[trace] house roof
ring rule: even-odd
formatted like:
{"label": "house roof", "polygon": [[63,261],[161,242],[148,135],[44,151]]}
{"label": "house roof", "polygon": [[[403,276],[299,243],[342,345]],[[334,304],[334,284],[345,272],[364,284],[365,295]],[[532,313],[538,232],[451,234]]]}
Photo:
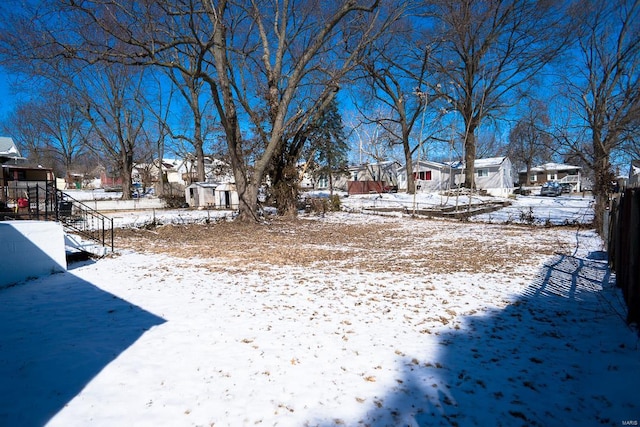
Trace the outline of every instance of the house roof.
{"label": "house roof", "polygon": [[395,160],[390,160],[388,161],[384,161],[376,163],[368,163],[356,165],[351,165],[348,169],[352,171],[358,170],[362,170],[366,169],[370,167],[374,167],[384,169],[390,168],[394,166],[400,166],[399,162]]}
{"label": "house roof", "polygon": [[[415,173],[417,171],[419,167],[425,167],[433,169],[442,169],[447,168],[450,166],[448,164],[437,162],[425,160],[420,160],[413,163],[413,169]],[[406,170],[406,164],[398,169],[399,172],[402,172]]]}
{"label": "house roof", "polygon": [[[557,163],[550,163],[546,163],[542,165],[533,167],[531,168],[531,172],[537,172],[558,171],[556,172],[562,171],[566,171],[579,170],[583,168],[576,166]],[[526,173],[526,169],[524,169],[519,171],[519,173]]]}
{"label": "house roof", "polygon": [[[474,169],[478,169],[492,167],[498,167],[504,163],[507,158],[506,155],[502,157],[495,157],[489,158],[475,159],[474,164]],[[465,165],[463,161],[454,161],[452,162],[445,163],[455,169],[464,169]]]}
{"label": "house roof", "polygon": [[187,188],[199,187],[216,189],[220,184],[221,183],[211,182],[195,182],[190,185]]}
{"label": "house roof", "polygon": [[0,137],[0,155],[14,157],[20,157],[20,154],[12,138],[8,137]]}
{"label": "house roof", "polygon": [[504,156],[500,157],[497,157],[480,159],[476,159],[474,163],[474,167],[477,169],[478,168],[483,168],[490,167],[499,166],[508,158]]}

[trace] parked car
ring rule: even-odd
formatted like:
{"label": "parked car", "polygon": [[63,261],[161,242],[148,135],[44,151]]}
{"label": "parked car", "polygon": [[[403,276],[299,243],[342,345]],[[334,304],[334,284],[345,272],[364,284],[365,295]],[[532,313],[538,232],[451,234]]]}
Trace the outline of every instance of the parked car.
{"label": "parked car", "polygon": [[563,193],[570,193],[573,191],[574,187],[571,183],[561,183],[561,188]]}
{"label": "parked car", "polygon": [[543,196],[550,196],[554,197],[558,196],[562,194],[562,188],[561,186],[558,182],[552,181],[543,184],[540,191],[540,195]]}

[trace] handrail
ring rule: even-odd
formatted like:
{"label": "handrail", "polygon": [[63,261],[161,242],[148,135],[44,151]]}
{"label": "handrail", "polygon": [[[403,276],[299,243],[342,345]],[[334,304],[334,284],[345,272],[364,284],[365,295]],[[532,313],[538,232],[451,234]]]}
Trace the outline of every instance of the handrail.
{"label": "handrail", "polygon": [[113,219],[108,217],[78,200],[60,190],[56,190],[56,220],[60,222],[69,229],[77,233],[106,247],[107,240],[112,252],[114,251],[114,236]]}

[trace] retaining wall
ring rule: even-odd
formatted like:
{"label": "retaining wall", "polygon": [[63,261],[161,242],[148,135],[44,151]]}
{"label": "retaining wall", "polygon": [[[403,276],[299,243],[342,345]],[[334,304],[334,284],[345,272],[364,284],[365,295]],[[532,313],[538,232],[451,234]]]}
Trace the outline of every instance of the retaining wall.
{"label": "retaining wall", "polygon": [[0,288],[5,287],[29,279],[66,271],[67,265],[64,238],[64,232],[61,224],[51,221],[2,221],[0,225]]}

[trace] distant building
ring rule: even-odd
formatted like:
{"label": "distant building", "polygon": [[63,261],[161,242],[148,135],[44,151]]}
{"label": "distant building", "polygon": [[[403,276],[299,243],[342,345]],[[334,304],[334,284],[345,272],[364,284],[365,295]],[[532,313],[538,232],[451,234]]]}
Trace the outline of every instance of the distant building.
{"label": "distant building", "polygon": [[[385,162],[372,163],[350,166],[349,169],[350,177],[347,183],[347,187],[349,194],[367,194],[373,192],[390,192],[398,190],[398,172],[401,167],[400,163],[396,161],[383,161]],[[343,184],[339,182],[334,185],[338,188]]]}
{"label": "distant building", "polygon": [[627,187],[632,188],[636,188],[640,187],[640,160],[632,160],[630,167],[629,174],[627,182]]}
{"label": "distant building", "polygon": [[571,165],[555,163],[545,163],[545,164],[533,167],[530,169],[528,177],[526,169],[518,171],[518,183],[523,186],[531,185],[540,186],[549,181],[555,181],[561,183],[570,183],[573,187],[573,191],[577,192],[581,191],[581,167]]}
{"label": "distant building", "polygon": [[12,138],[8,137],[0,137],[0,164],[19,164],[23,163],[27,160],[19,154],[20,153]]}
{"label": "distant building", "polygon": [[[413,171],[417,192],[428,192],[441,191],[462,186],[465,181],[465,164],[459,161],[444,163],[422,160],[414,164]],[[507,196],[513,192],[512,164],[508,157],[493,157],[495,158],[476,159],[474,163],[474,178],[476,189],[494,196]],[[407,191],[407,177],[406,168],[399,169],[398,182],[399,191]]]}

